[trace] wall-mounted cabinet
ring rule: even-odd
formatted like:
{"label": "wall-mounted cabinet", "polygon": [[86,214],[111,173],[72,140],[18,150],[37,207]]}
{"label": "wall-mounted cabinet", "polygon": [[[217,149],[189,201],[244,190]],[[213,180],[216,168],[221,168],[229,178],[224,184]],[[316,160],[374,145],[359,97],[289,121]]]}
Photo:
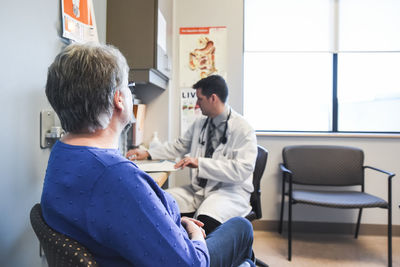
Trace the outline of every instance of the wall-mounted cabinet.
{"label": "wall-mounted cabinet", "polygon": [[146,103],[161,93],[166,89],[171,72],[171,57],[168,52],[171,38],[171,28],[172,13],[165,10],[161,0],[114,0],[112,1],[107,1],[107,43],[116,46],[126,57],[131,70],[129,76],[130,81],[134,81],[136,85],[135,90],[136,96]]}

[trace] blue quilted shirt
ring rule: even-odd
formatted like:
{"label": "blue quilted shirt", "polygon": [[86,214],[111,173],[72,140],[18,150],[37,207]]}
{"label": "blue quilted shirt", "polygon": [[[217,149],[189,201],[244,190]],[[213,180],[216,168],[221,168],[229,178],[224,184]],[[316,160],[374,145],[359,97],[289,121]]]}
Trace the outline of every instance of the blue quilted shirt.
{"label": "blue quilted shirt", "polygon": [[53,147],[49,160],[44,183],[41,201],[42,210],[45,221],[54,229],[82,243],[95,257],[100,266],[209,266],[209,255],[205,242],[191,241],[180,222],[180,212],[174,199],[157,185],[152,178],[142,171],[133,163],[120,155],[118,149],[104,149],[92,147],[69,145],[58,141]]}

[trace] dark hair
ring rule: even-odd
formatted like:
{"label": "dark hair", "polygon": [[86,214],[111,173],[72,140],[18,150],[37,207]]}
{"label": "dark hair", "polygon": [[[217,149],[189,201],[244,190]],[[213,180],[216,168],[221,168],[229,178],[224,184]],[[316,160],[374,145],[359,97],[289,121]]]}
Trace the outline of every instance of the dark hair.
{"label": "dark hair", "polygon": [[127,85],[128,81],[128,73],[129,69],[126,60],[119,50],[111,46],[95,44],[73,44],[66,47],[62,52],[58,54],[48,70],[46,89],[46,95],[51,105],[57,114],[61,122],[62,128],[67,132],[79,133],[82,132],[93,132],[98,129],[103,129],[107,127],[110,121],[113,111],[113,98],[116,91]]}
{"label": "dark hair", "polygon": [[200,80],[191,87],[194,89],[201,89],[201,93],[207,97],[208,99],[212,94],[216,94],[220,99],[223,103],[225,103],[227,99],[228,95],[228,89],[227,85],[225,81],[221,76],[217,75],[212,75],[207,77]]}

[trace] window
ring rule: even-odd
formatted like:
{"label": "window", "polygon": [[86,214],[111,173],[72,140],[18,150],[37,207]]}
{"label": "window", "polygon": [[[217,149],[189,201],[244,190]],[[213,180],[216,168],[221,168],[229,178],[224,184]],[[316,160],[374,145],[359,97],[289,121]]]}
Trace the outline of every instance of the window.
{"label": "window", "polygon": [[396,0],[244,0],[244,115],[258,131],[306,131],[329,132],[400,132],[400,15],[400,1]]}

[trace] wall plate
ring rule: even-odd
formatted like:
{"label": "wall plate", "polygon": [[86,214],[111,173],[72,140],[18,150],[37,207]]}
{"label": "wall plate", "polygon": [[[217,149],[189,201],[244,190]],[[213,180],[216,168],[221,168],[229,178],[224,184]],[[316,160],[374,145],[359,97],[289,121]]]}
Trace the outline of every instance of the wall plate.
{"label": "wall plate", "polygon": [[48,148],[52,146],[52,144],[51,140],[47,139],[46,138],[46,133],[50,133],[52,126],[56,125],[55,124],[55,112],[52,110],[42,110],[40,113],[40,147],[43,149]]}

